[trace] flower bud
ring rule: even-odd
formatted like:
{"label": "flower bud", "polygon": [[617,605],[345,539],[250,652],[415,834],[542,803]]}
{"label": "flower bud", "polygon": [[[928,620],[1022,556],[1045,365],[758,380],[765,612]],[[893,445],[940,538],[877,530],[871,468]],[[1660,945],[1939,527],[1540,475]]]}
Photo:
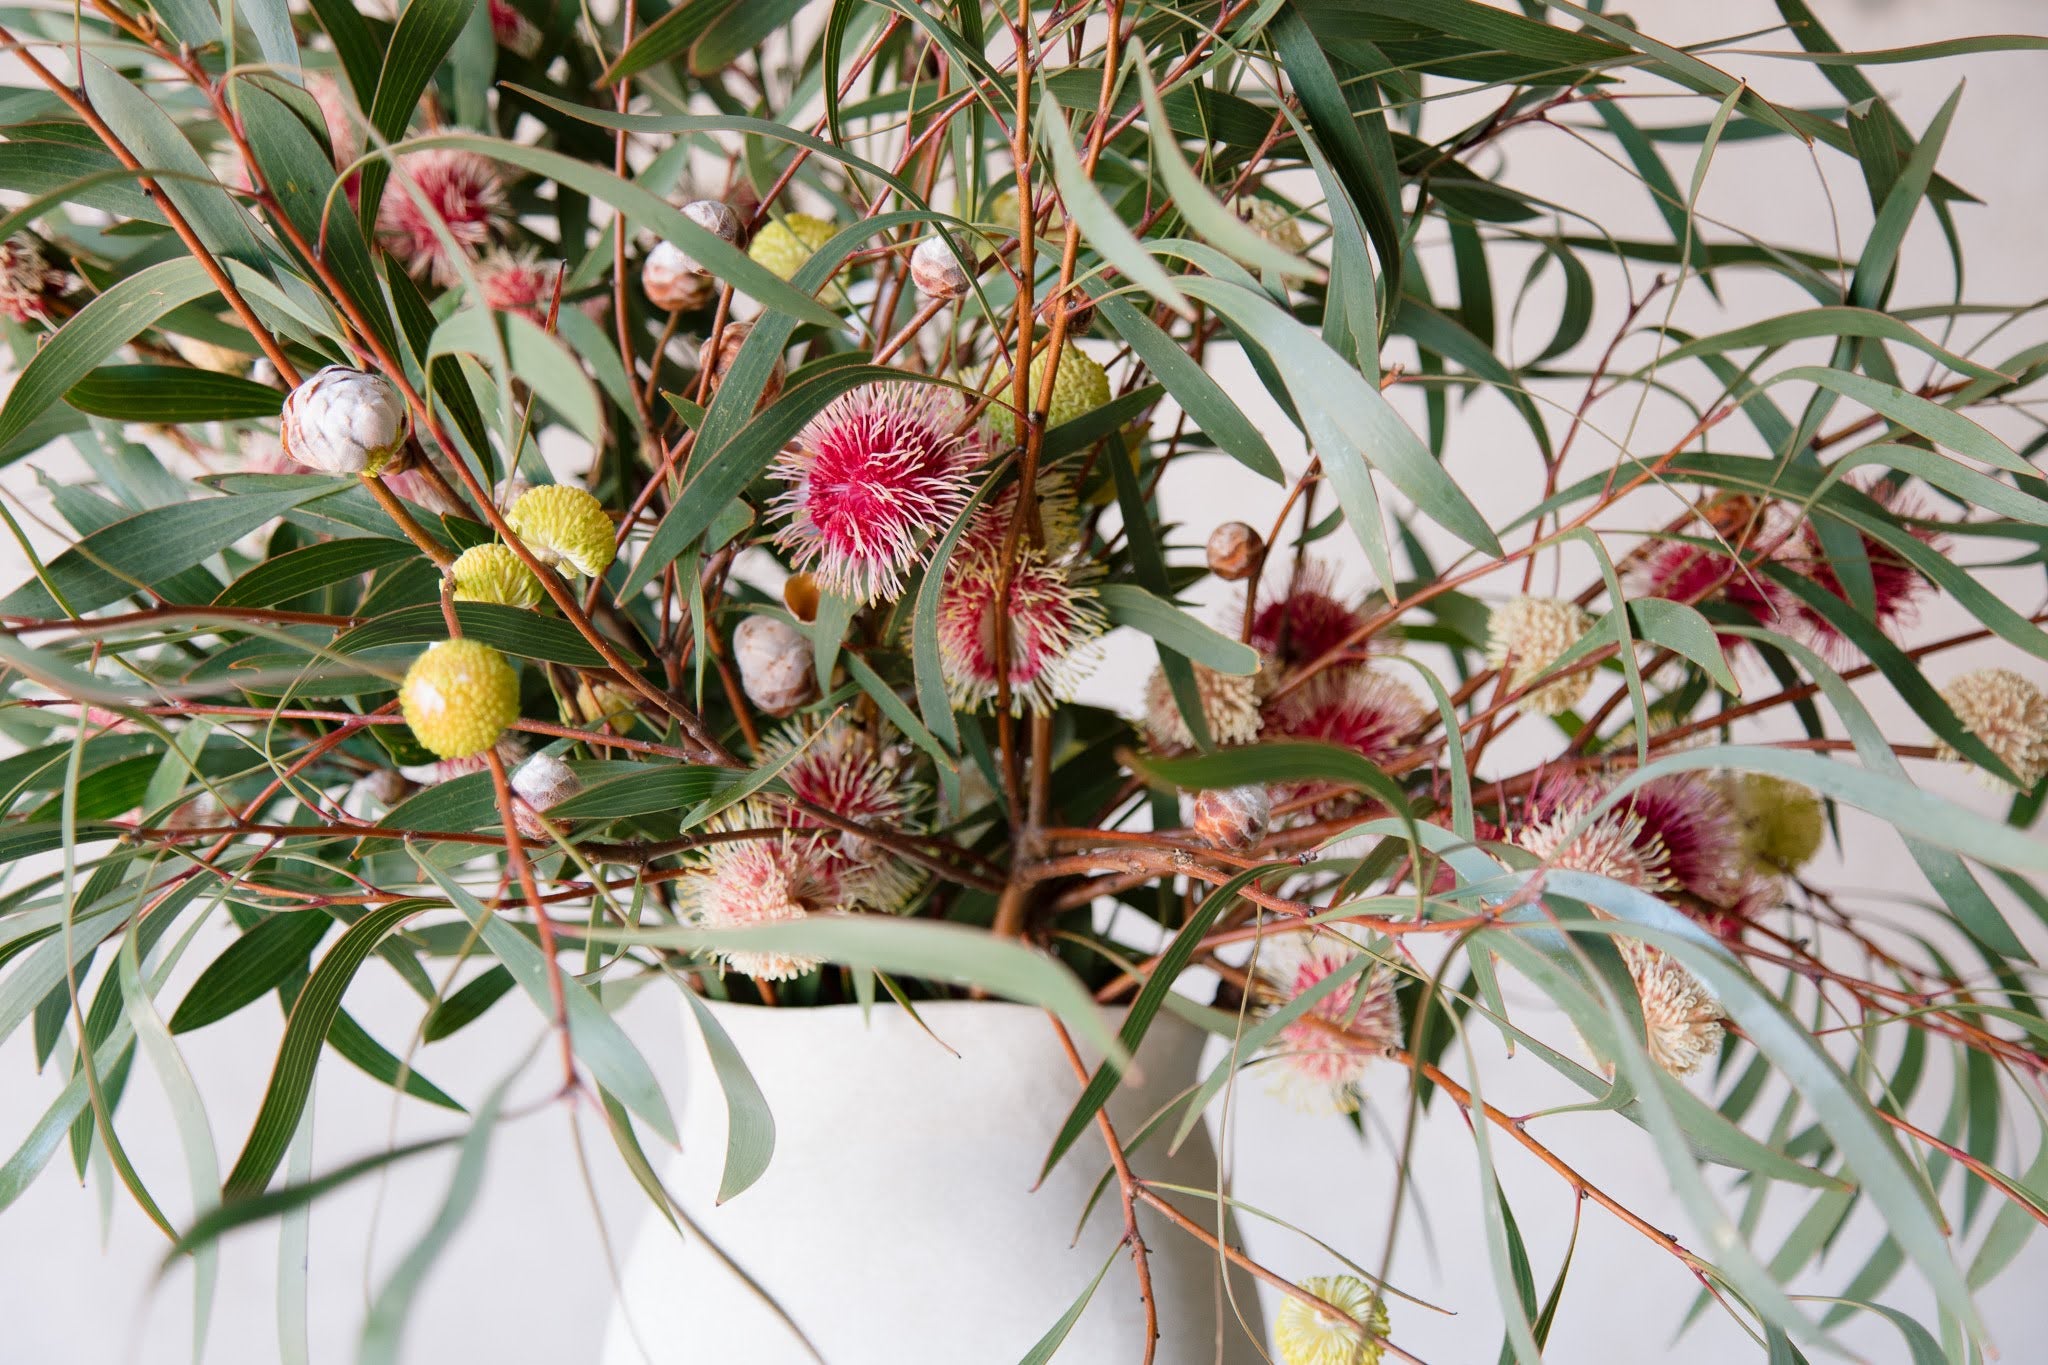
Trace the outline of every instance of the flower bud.
{"label": "flower bud", "polygon": [[925,239],[913,251],[910,262],[911,279],[919,291],[929,299],[957,299],[971,292],[972,279],[944,238],[935,235]]}
{"label": "flower bud", "polygon": [[1254,528],[1241,521],[1230,521],[1217,526],[1207,541],[1207,561],[1210,572],[1227,581],[1240,581],[1250,576],[1262,558],[1265,548],[1262,538]]}
{"label": "flower bud", "polygon": [[281,430],[284,451],[293,461],[330,473],[375,475],[384,471],[404,448],[410,429],[409,412],[395,385],[382,375],[330,364],[301,383],[284,399]]}
{"label": "flower bud", "polygon": [[[751,331],[749,323],[729,323],[716,338],[708,338],[699,349],[699,368],[710,372],[707,388],[707,399],[716,393],[735,362],[742,346]],[[785,360],[778,356],[757,404],[757,409],[773,402],[780,393],[786,378]]]}
{"label": "flower bud", "polygon": [[48,320],[50,296],[61,287],[62,275],[50,267],[39,242],[33,235],[23,233],[0,241],[0,312],[23,326]]}
{"label": "flower bud", "polygon": [[656,245],[649,253],[642,266],[641,284],[647,297],[656,307],[668,311],[695,311],[707,306],[715,296],[716,286],[711,277],[696,269],[696,263],[679,247],[664,241]]}
{"label": "flower bud", "polygon": [[594,682],[587,676],[579,676],[574,695],[560,699],[559,712],[564,724],[583,726],[602,725],[616,734],[625,734],[635,726],[640,716],[640,698],[634,692],[616,683],[601,679]]}
{"label": "flower bud", "polygon": [[809,641],[791,625],[772,616],[750,614],[733,632],[733,654],[746,696],[765,713],[777,717],[786,716],[812,698],[815,691],[813,656]]}
{"label": "flower bud", "polygon": [[1247,785],[1234,788],[1202,790],[1194,798],[1191,828],[1212,847],[1231,852],[1240,852],[1254,846],[1265,836],[1270,824],[1271,804],[1266,788],[1261,785]]}
{"label": "flower bud", "polygon": [[615,527],[597,499],[585,490],[569,485],[539,485],[520,495],[507,515],[507,522],[526,547],[544,564],[566,573],[600,578],[613,561],[616,552]]}
{"label": "flower bud", "polygon": [[487,751],[519,716],[519,691],[516,671],[494,647],[466,638],[443,641],[429,647],[410,667],[398,693],[405,720],[420,743],[443,760],[466,758]]}
{"label": "flower bud", "polygon": [[497,542],[474,546],[464,551],[448,570],[454,581],[453,597],[457,601],[479,602],[522,608],[538,606],[544,594],[543,586],[526,565],[509,546]]}
{"label": "flower bud", "polygon": [[550,837],[546,826],[533,816],[533,812],[544,812],[581,790],[582,784],[567,764],[557,757],[544,753],[536,755],[513,773],[510,780],[511,789],[520,802],[514,806],[515,824],[522,836],[534,839],[545,839]]}

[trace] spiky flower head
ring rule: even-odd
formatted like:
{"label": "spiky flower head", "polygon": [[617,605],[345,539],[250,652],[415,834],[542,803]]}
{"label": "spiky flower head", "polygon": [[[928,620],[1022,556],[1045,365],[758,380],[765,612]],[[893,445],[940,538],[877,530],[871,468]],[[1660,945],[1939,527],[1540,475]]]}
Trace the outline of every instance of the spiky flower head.
{"label": "spiky flower head", "polygon": [[552,484],[533,487],[519,497],[507,515],[508,525],[537,559],[565,574],[601,578],[615,556],[615,528],[600,502],[586,490],[570,485]]}
{"label": "spiky flower head", "polygon": [[1327,562],[1311,560],[1282,588],[1271,593],[1253,612],[1249,642],[1264,654],[1271,655],[1290,668],[1305,664],[1346,643],[1367,621],[1354,604],[1338,594],[1335,571]]}
{"label": "spiky flower head", "polygon": [[[779,777],[799,799],[848,820],[880,829],[904,829],[922,797],[920,786],[906,780],[904,752],[841,715],[825,721],[802,721],[786,727],[763,746],[764,764],[782,763]],[[801,829],[817,829],[812,838],[819,873],[835,881],[842,903],[885,912],[902,908],[923,881],[917,868],[870,839],[825,826],[802,809],[786,812],[786,823]]]}
{"label": "spiky flower head", "polygon": [[1108,622],[1091,584],[1094,568],[1024,546],[1010,577],[1008,602],[1003,601],[1001,559],[997,554],[956,553],[948,565],[939,600],[937,631],[942,669],[955,707],[972,711],[998,697],[998,639],[1007,661],[1011,710],[1043,712],[1070,696],[1073,687],[1095,661],[1093,642],[1107,630]]}
{"label": "spiky flower head", "polygon": [[536,321],[545,317],[563,268],[557,263],[542,264],[537,247],[514,249],[498,247],[490,250],[478,261],[474,272],[486,306],[494,310],[518,313]]}
{"label": "spiky flower head", "polygon": [[1687,1076],[1718,1053],[1724,1037],[1725,1011],[1700,980],[1678,960],[1656,948],[1632,939],[1620,942],[1623,957],[1637,988],[1645,1023],[1645,1049],[1652,1060],[1673,1076]]}
{"label": "spiky flower head", "polygon": [[[1941,693],[1966,729],[2009,766],[2020,781],[2022,791],[2030,790],[2048,774],[2048,694],[2017,672],[2002,668],[1983,668],[1956,677]],[[1936,746],[1944,757],[1963,762],[1962,756],[1943,742]],[[2005,780],[1987,772],[1981,775],[1994,787],[2008,786]]]}
{"label": "spiky flower head", "polygon": [[48,296],[56,276],[49,264],[38,241],[28,234],[18,234],[0,243],[0,312],[22,326],[48,319]]}
{"label": "spiky flower head", "polygon": [[444,760],[469,758],[491,748],[507,728],[519,718],[519,691],[516,671],[494,647],[466,638],[442,641],[431,646],[412,663],[398,692],[402,711],[409,728],[423,746]]}
{"label": "spiky flower head", "polygon": [[[834,223],[805,213],[796,212],[783,215],[763,225],[755,234],[747,252],[752,259],[783,280],[792,280],[802,266],[836,234]],[[827,293],[828,300],[843,299],[843,292],[835,285]]]}
{"label": "spiky flower head", "polygon": [[[1857,529],[1858,558],[1868,567],[1874,609],[1867,617],[1885,637],[1895,638],[1913,622],[1931,585],[1898,550]],[[1853,601],[1822,541],[1816,519],[1808,515],[1785,540],[1775,555],[1776,561],[1846,604]],[[1814,648],[1837,662],[1856,656],[1856,648],[1827,617],[1803,600],[1793,600],[1789,608],[1795,624]],[[1918,514],[1912,500],[1892,484],[1879,483],[1862,490],[1891,516],[1906,518]],[[1923,528],[1909,528],[1908,534],[1925,544],[1938,547],[1941,539]]]}
{"label": "spiky flower head", "polygon": [[789,486],[773,500],[774,516],[789,520],[776,536],[776,544],[790,551],[798,568],[811,571],[826,590],[865,604],[900,593],[904,573],[921,559],[933,537],[944,534],[965,507],[971,491],[971,473],[985,455],[974,431],[962,431],[968,406],[955,391],[931,384],[888,382],[865,385],[834,400],[815,416],[773,466],[772,475]]}
{"label": "spiky flower head", "polygon": [[909,269],[912,282],[924,297],[936,299],[958,299],[971,291],[973,280],[967,269],[963,267],[944,237],[934,234],[920,242],[912,252]]}
{"label": "spiky flower head", "polygon": [[531,59],[538,53],[543,35],[537,26],[507,0],[488,0],[489,21],[494,39],[497,45],[523,58]]}
{"label": "spiky flower head", "polygon": [[[842,909],[835,881],[824,872],[822,852],[809,837],[783,833],[704,844],[691,853],[695,873],[678,883],[681,906],[692,923],[704,929],[743,929],[802,920],[810,915],[834,913]],[[822,965],[817,958],[771,951],[712,949],[711,954],[722,966],[760,980],[783,981],[802,976]],[[766,829],[780,823],[775,814],[749,802],[708,820],[705,828],[717,834]]]}
{"label": "spiky flower head", "polygon": [[[1058,366],[1046,418],[1048,431],[1077,419],[1109,403],[1112,391],[1105,368],[1069,339],[1058,352]],[[997,401],[989,407],[990,425],[1013,441],[1021,439],[1019,423],[1014,408],[1013,370],[1003,366],[990,391]],[[1048,366],[1053,364],[1054,351],[1047,345],[1033,358],[1027,381],[1027,403],[1036,404]]]}
{"label": "spiky flower head", "polygon": [[[1765,575],[1760,565],[1749,561],[1755,557],[1738,558],[1719,546],[1667,538],[1640,552],[1626,579],[1631,597],[1656,597],[1689,605],[1710,601],[1721,602],[1740,608],[1764,626],[1781,626],[1790,619],[1791,601],[1787,590]],[[1716,633],[1724,649],[1745,641],[1740,637]]]}
{"label": "spiky flower head", "polygon": [[330,364],[300,383],[284,400],[280,428],[283,452],[293,461],[328,473],[377,475],[385,470],[404,448],[410,431],[410,413],[396,386],[383,375]]}
{"label": "spiky flower head", "polygon": [[1513,843],[1537,857],[1546,868],[1588,872],[1646,891],[1673,890],[1669,851],[1647,827],[1643,817],[1624,805],[1612,805],[1596,813],[1602,793],[1596,785],[1567,781],[1540,790],[1530,804],[1529,820],[1511,834]]}
{"label": "spiky flower head", "polygon": [[[1522,691],[1544,675],[1591,627],[1594,618],[1574,603],[1560,599],[1518,596],[1495,608],[1490,616],[1487,661],[1491,667],[1507,669],[1507,685],[1511,690]],[[1556,716],[1569,710],[1585,696],[1592,683],[1591,669],[1579,668],[1531,690],[1519,700],[1519,707],[1528,712]]]}
{"label": "spiky flower head", "polygon": [[1362,1279],[1349,1275],[1310,1278],[1301,1282],[1300,1288],[1345,1313],[1351,1321],[1342,1320],[1291,1296],[1284,1297],[1274,1322],[1274,1340],[1283,1365],[1380,1365],[1384,1354],[1383,1344],[1390,1326],[1384,1302]]}
{"label": "spiky flower head", "polygon": [[1709,778],[1697,773],[1682,773],[1653,780],[1632,791],[1619,806],[1641,820],[1643,841],[1652,841],[1665,853],[1667,877],[1676,887],[1713,906],[1729,906],[1741,898],[1746,885],[1742,824],[1723,790]]}
{"label": "spiky flower head", "polygon": [[1819,853],[1826,832],[1825,812],[1821,798],[1809,788],[1774,775],[1759,773],[1728,773],[1719,779],[1720,788],[1730,801],[1740,828],[1743,850],[1752,867],[1767,874],[1795,873]]}
{"label": "spiky flower head", "polygon": [[[1355,1112],[1362,1101],[1362,1082],[1370,1063],[1402,1044],[1403,1030],[1394,974],[1385,963],[1377,963],[1326,993],[1282,1031],[1269,1053],[1279,1069],[1279,1086],[1305,1108]],[[1286,1004],[1355,962],[1359,950],[1343,937],[1327,932],[1288,934],[1261,947],[1256,978],[1262,1000],[1273,1008]]]}
{"label": "spiky flower head", "polygon": [[442,227],[457,246],[473,250],[485,246],[509,220],[509,204],[498,163],[479,153],[459,148],[437,147],[403,154],[378,206],[377,230],[386,248],[415,274],[429,274],[439,285],[453,285],[458,279],[455,264],[437,228]]}
{"label": "spiky flower head", "polygon": [[[1242,745],[1257,739],[1262,728],[1261,701],[1271,689],[1271,671],[1262,669],[1251,675],[1226,674],[1198,663],[1192,666],[1203,718],[1211,739],[1219,745]],[[1163,668],[1155,667],[1147,681],[1142,724],[1149,744],[1156,749],[1172,751],[1195,748],[1195,740],[1184,719]]]}
{"label": "spiky flower head", "polygon": [[1393,675],[1361,664],[1324,670],[1294,690],[1274,699],[1264,710],[1267,730],[1289,738],[1329,742],[1357,753],[1382,766],[1401,752],[1405,738],[1418,730],[1431,713],[1414,691]]}
{"label": "spiky flower head", "polygon": [[453,599],[523,608],[538,606],[544,594],[541,583],[510,547],[496,542],[472,546],[457,557],[449,571],[454,581]]}

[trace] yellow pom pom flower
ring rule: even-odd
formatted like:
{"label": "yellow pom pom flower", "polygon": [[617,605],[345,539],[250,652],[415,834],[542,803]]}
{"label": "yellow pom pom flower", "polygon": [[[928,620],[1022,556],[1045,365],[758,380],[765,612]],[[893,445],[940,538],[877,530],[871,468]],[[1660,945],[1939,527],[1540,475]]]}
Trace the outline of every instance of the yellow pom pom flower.
{"label": "yellow pom pom flower", "polygon": [[1378,1295],[1361,1279],[1348,1275],[1310,1278],[1301,1282],[1300,1288],[1343,1311],[1368,1330],[1362,1334],[1355,1326],[1290,1296],[1284,1300],[1274,1323],[1274,1339],[1283,1365],[1380,1365],[1384,1353],[1382,1344],[1389,1326],[1386,1308]]}
{"label": "yellow pom pom flower", "polygon": [[411,665],[400,688],[400,703],[405,720],[420,743],[444,761],[470,757],[490,749],[520,714],[517,672],[495,648],[472,639],[454,639],[432,645]]}
{"label": "yellow pom pom flower", "polygon": [[509,546],[499,543],[476,545],[464,551],[449,569],[454,581],[453,598],[458,601],[479,602],[522,608],[536,607],[544,595],[542,585],[532,572]]}
{"label": "yellow pom pom flower", "polygon": [[[805,213],[789,213],[764,225],[755,235],[747,253],[753,260],[784,280],[792,280],[798,271],[838,230],[833,223]],[[846,303],[846,294],[835,283],[824,291],[822,298],[828,305],[836,307]]]}
{"label": "yellow pom pom flower", "polygon": [[[1049,431],[1108,404],[1112,391],[1105,368],[1069,340],[1062,347],[1046,421]],[[1035,356],[1029,373],[1027,401],[1035,404],[1053,353],[1049,346]],[[1014,440],[1021,439],[1019,421],[1007,406],[991,405],[988,411],[993,426]],[[1014,402],[1013,371],[1005,369],[991,391],[1002,405]]]}
{"label": "yellow pom pom flower", "polygon": [[581,488],[558,484],[536,486],[520,496],[506,517],[510,526],[530,551],[543,562],[563,572],[599,578],[612,563],[615,553],[615,527],[596,498]]}
{"label": "yellow pom pom flower", "polygon": [[1818,795],[1806,787],[1769,774],[1741,773],[1723,777],[1721,785],[1742,826],[1744,852],[1756,869],[1767,874],[1794,873],[1819,853],[1825,833],[1824,807]]}

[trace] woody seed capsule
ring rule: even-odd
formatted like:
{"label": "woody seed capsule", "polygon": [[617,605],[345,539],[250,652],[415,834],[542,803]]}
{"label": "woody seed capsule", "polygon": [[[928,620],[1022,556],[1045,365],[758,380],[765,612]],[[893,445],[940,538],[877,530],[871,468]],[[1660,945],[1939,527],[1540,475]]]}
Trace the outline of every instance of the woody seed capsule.
{"label": "woody seed capsule", "polygon": [[934,235],[921,242],[912,253],[910,267],[911,280],[922,294],[931,299],[957,299],[971,291],[972,280],[944,238]]}
{"label": "woody seed capsule", "polygon": [[1196,795],[1193,805],[1192,829],[1211,847],[1237,853],[1256,845],[1268,830],[1271,814],[1270,798],[1263,785],[1248,785],[1234,788],[1204,790]]}
{"label": "woody seed capsule", "polygon": [[1264,552],[1265,547],[1259,532],[1242,521],[1230,521],[1217,526],[1207,541],[1207,561],[1210,572],[1227,581],[1241,581],[1250,575]]}

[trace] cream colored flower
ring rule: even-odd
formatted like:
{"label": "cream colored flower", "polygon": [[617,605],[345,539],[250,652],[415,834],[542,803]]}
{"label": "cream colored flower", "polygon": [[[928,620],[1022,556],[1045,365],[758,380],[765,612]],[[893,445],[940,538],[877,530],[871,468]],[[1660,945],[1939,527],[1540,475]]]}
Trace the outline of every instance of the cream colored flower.
{"label": "cream colored flower", "polygon": [[1723,1041],[1725,1011],[1700,980],[1678,960],[1653,947],[1634,940],[1622,940],[1619,947],[1636,985],[1645,1022],[1645,1049],[1651,1058],[1673,1076],[1686,1077],[1717,1054]]}
{"label": "cream colored flower", "polygon": [[[2010,767],[2020,780],[2020,790],[2031,790],[2048,772],[2048,694],[2017,672],[2000,668],[1984,668],[1956,677],[1941,693],[1968,731]],[[1961,762],[1963,757],[1945,743],[1938,743],[1938,750],[1946,757]],[[2011,785],[1987,771],[1981,775],[1995,788]]]}
{"label": "cream colored flower", "polygon": [[459,556],[448,570],[454,580],[453,598],[458,601],[479,602],[523,608],[536,606],[544,595],[542,586],[533,573],[510,547],[499,542],[471,546]]}
{"label": "cream colored flower", "polygon": [[399,692],[403,715],[419,743],[444,760],[469,758],[491,748],[519,715],[519,691],[516,671],[495,648],[471,639],[451,639],[430,646],[409,668]]}
{"label": "cream colored flower", "polygon": [[[1196,664],[1192,666],[1203,717],[1211,737],[1218,745],[1242,745],[1257,739],[1262,728],[1261,705],[1272,684],[1265,668],[1252,675],[1231,675]],[[1149,743],[1160,749],[1187,749],[1195,747],[1194,738],[1181,714],[1163,669],[1156,666],[1147,681],[1143,725]]]}
{"label": "cream colored flower", "polygon": [[[1507,669],[1507,686],[1519,692],[1543,676],[1591,627],[1594,619],[1576,604],[1560,599],[1516,597],[1494,609],[1490,618],[1487,659],[1490,667]],[[1519,706],[1525,711],[1552,716],[1567,712],[1583,698],[1592,684],[1591,669],[1580,668],[1535,688],[1520,699]]]}
{"label": "cream colored flower", "polygon": [[[1383,1343],[1390,1327],[1384,1301],[1362,1279],[1349,1275],[1310,1278],[1301,1282],[1300,1288],[1347,1314],[1354,1322],[1347,1322],[1291,1296],[1285,1298],[1274,1322],[1274,1339],[1283,1365],[1379,1365],[1384,1353]],[[1354,1323],[1364,1324],[1364,1333]]]}

